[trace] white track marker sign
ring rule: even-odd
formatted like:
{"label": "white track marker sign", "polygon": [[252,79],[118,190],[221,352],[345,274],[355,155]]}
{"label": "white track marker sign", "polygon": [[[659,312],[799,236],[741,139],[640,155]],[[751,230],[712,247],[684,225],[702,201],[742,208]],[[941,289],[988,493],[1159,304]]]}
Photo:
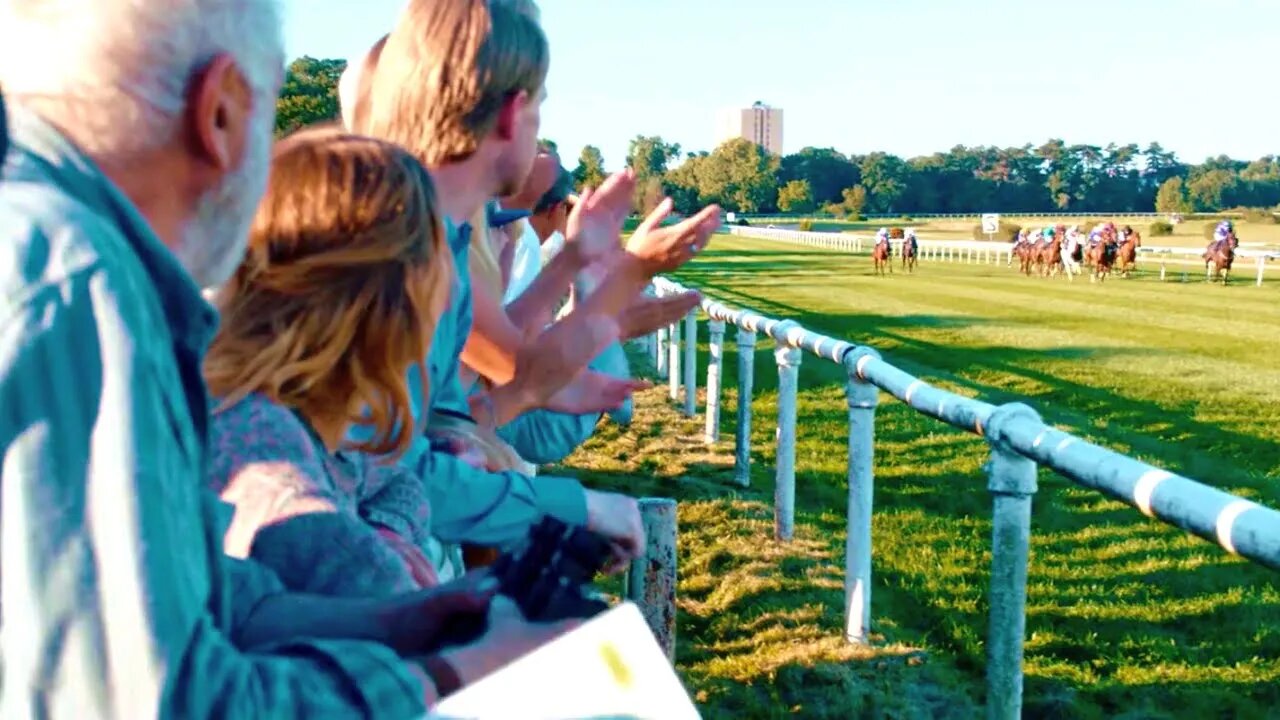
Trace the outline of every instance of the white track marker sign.
{"label": "white track marker sign", "polygon": [[994,235],[999,232],[999,222],[1000,218],[999,214],[989,213],[981,215],[982,232],[988,236],[988,240],[991,241]]}

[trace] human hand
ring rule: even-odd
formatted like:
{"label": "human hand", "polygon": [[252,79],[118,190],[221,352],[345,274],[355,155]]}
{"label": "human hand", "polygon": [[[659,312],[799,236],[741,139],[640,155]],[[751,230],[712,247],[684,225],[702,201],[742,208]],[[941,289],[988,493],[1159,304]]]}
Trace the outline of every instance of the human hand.
{"label": "human hand", "polygon": [[640,294],[632,304],[624,310],[619,319],[622,339],[627,340],[647,335],[678,321],[700,305],[702,297],[697,291],[688,291],[683,293],[661,297]]}
{"label": "human hand", "polygon": [[418,655],[433,651],[445,644],[448,632],[457,628],[460,624],[480,622],[487,614],[498,588],[498,581],[485,570],[479,570],[445,584],[396,598],[388,612],[388,619],[395,642],[392,648],[402,655]]}
{"label": "human hand", "polygon": [[650,275],[673,271],[686,263],[705,247],[711,237],[721,225],[720,208],[715,205],[708,206],[698,213],[676,224],[664,227],[660,225],[670,214],[673,208],[673,201],[668,197],[644,220],[626,244],[626,250],[643,262]]}
{"label": "human hand", "polygon": [[514,602],[502,595],[494,598],[489,608],[485,633],[475,642],[445,650],[437,655],[452,667],[464,687],[507,665],[550,641],[580,626],[582,621],[574,619],[550,623],[536,623],[526,620]]}
{"label": "human hand", "polygon": [[621,235],[623,224],[630,211],[636,180],[634,170],[628,169],[609,176],[598,189],[584,189],[567,220],[566,227],[566,248],[573,248],[585,265],[600,262],[607,262],[611,256],[621,252]]}
{"label": "human hand", "polygon": [[606,573],[612,574],[625,567],[627,563],[643,554],[646,541],[646,536],[640,515],[638,502],[634,498],[620,494],[586,490],[587,528],[611,541],[615,551],[615,560],[605,569]]}
{"label": "human hand", "polygon": [[574,415],[581,415],[606,412],[618,409],[633,393],[653,387],[651,382],[640,380],[618,378],[592,370],[586,370],[578,375],[575,379],[548,398],[543,407],[551,411]]}
{"label": "human hand", "polygon": [[522,411],[546,406],[548,401],[579,375],[591,360],[619,338],[618,319],[599,314],[575,313],[555,323],[517,353],[511,391],[519,397]]}

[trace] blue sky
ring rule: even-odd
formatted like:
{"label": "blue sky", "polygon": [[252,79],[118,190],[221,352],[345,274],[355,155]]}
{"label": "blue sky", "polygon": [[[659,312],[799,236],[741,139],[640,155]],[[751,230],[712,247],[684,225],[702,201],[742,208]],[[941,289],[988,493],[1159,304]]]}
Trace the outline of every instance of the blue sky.
{"label": "blue sky", "polygon": [[[1280,153],[1280,102],[1274,100],[1280,49],[1274,34],[1280,25],[1279,0],[540,0],[553,57],[542,135],[556,141],[569,165],[585,143],[599,145],[611,170],[621,163],[631,137],[653,133],[689,149],[713,149],[716,111],[760,100],[785,110],[785,153],[810,145],[834,147],[849,154],[880,150],[910,156],[966,145],[1019,145],[1059,137],[1070,143],[1159,142],[1188,162],[1223,153],[1245,159]],[[405,0],[285,0],[288,54],[349,58],[358,55],[394,22]]]}

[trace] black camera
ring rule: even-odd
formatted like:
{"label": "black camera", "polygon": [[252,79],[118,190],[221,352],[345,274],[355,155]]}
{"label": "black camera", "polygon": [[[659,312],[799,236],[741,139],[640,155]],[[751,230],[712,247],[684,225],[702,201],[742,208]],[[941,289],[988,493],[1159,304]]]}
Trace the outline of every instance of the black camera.
{"label": "black camera", "polygon": [[[529,622],[552,622],[569,619],[589,619],[607,610],[610,606],[592,590],[589,584],[614,556],[612,546],[606,539],[583,528],[571,526],[547,516],[532,529],[526,541],[514,551],[502,554],[489,570],[499,584],[498,593],[512,600]],[[477,616],[453,620],[439,641],[442,646],[466,644],[477,639],[486,630],[486,617]]]}

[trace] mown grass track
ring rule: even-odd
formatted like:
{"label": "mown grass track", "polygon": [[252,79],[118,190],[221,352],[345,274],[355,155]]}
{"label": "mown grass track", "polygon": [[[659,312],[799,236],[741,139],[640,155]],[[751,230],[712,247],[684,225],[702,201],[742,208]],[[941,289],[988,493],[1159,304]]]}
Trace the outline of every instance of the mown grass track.
{"label": "mown grass track", "polygon": [[[882,402],[877,425],[874,621],[881,642],[870,651],[840,642],[847,429],[841,368],[808,356],[802,369],[797,474],[797,542],[783,547],[771,541],[772,447],[776,399],[770,342],[757,346],[753,486],[741,491],[731,486],[735,366],[732,344],[726,346],[724,440],[712,448],[701,444],[701,421],[678,418],[659,389],[642,396],[636,422],[627,431],[609,426],[563,469],[596,485],[681,499],[680,667],[710,717],[975,717],[981,713],[990,505],[981,468],[987,454],[982,440],[949,429],[894,402]],[[755,240],[721,237],[679,279],[724,301],[800,322],[814,330],[872,345],[903,368],[950,389],[996,402],[1027,400],[1052,423],[1092,440],[1275,507],[1280,506],[1280,284],[1220,286],[1139,278],[1100,285],[1028,279],[1003,266],[923,262],[914,276],[872,277],[870,259]],[[1035,501],[1028,609],[1026,717],[1037,718],[1280,718],[1280,577],[1044,471]],[[705,363],[705,325],[701,326],[700,384]]]}

